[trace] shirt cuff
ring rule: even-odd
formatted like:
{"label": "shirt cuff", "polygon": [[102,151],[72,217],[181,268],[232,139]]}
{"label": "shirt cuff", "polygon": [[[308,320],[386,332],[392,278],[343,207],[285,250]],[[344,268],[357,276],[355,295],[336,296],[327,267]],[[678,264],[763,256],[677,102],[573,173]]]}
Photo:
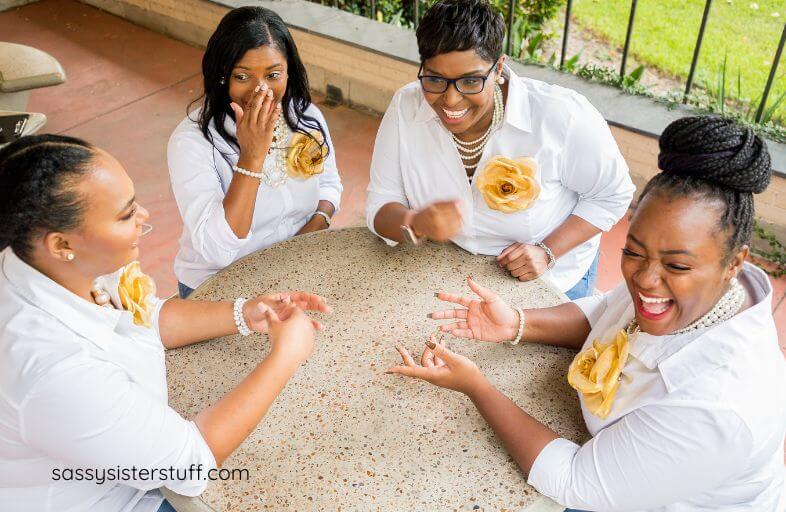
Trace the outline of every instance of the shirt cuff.
{"label": "shirt cuff", "polygon": [[563,438],[557,438],[546,445],[536,458],[529,473],[527,483],[549,498],[562,504],[569,484],[573,460],[580,447],[575,443]]}
{"label": "shirt cuff", "polygon": [[596,202],[588,199],[580,199],[572,212],[572,214],[577,216],[588,222],[597,228],[605,232],[609,231],[622,217],[626,210],[626,206],[623,206],[619,214],[600,205]]}
{"label": "shirt cuff", "polygon": [[333,215],[339,212],[340,207],[340,203],[341,191],[334,188],[325,187],[320,189],[319,194],[319,200],[322,201],[322,200],[329,201],[333,205],[334,209]]}
{"label": "shirt cuff", "polygon": [[183,469],[195,468],[194,474],[189,474],[190,479],[178,480],[168,480],[164,486],[180,495],[192,497],[200,495],[206,488],[208,484],[208,472],[217,468],[217,465],[213,454],[195,423],[193,422],[188,422],[192,434],[191,438],[192,452],[191,460],[187,461],[188,466]]}
{"label": "shirt cuff", "polygon": [[161,340],[160,327],[160,313],[162,308],[166,301],[166,300],[158,297],[154,297],[154,309],[151,317],[152,321],[153,328],[155,329],[158,336],[159,340]]}
{"label": "shirt cuff", "polygon": [[602,315],[605,310],[604,303],[606,300],[605,294],[600,294],[598,295],[592,295],[573,300],[573,302],[582,312],[587,319],[591,328],[595,325]]}
{"label": "shirt cuff", "polygon": [[389,200],[377,201],[373,207],[367,208],[367,227],[372,233],[383,240],[388,246],[393,247],[399,245],[399,242],[386,238],[379,234],[374,227],[374,221],[381,208],[387,204],[394,202],[401,204],[408,208],[408,206],[397,199],[391,199]]}

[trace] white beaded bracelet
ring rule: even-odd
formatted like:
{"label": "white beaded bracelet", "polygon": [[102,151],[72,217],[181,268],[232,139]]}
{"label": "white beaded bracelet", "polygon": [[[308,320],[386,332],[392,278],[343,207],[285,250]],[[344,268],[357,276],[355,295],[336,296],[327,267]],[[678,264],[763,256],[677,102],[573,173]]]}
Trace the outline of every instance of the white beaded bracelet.
{"label": "white beaded bracelet", "polygon": [[234,321],[240,335],[245,336],[252,334],[252,332],[247,325],[244,318],[243,311],[243,307],[247,299],[242,297],[236,299],[234,303],[233,310],[233,315]]}
{"label": "white beaded bracelet", "polygon": [[510,343],[512,345],[517,345],[521,341],[523,334],[525,326],[525,316],[523,310],[519,308],[513,308],[518,313],[519,317],[519,325],[518,330],[516,336]]}
{"label": "white beaded bracelet", "polygon": [[247,176],[255,178],[260,180],[265,176],[264,173],[260,172],[257,173],[249,171],[236,165],[233,165],[232,170],[233,168],[233,171]]}

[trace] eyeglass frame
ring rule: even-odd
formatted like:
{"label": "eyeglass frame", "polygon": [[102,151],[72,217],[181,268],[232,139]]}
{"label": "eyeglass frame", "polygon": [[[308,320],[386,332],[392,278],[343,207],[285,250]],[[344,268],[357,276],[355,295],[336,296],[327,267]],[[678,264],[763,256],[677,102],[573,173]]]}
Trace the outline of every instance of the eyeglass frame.
{"label": "eyeglass frame", "polygon": [[[417,76],[423,90],[428,93],[433,94],[445,94],[452,84],[458,93],[465,95],[472,95],[481,93],[485,88],[485,84],[499,62],[497,58],[488,71],[485,76],[465,76],[457,78],[448,78],[432,75],[422,75],[421,73],[423,69],[424,63],[421,63]],[[480,90],[476,92],[464,92],[457,87],[457,82],[464,79],[477,79],[482,80],[482,84]],[[438,93],[429,91],[423,86],[423,78],[430,78],[444,80],[446,84],[444,90]]]}

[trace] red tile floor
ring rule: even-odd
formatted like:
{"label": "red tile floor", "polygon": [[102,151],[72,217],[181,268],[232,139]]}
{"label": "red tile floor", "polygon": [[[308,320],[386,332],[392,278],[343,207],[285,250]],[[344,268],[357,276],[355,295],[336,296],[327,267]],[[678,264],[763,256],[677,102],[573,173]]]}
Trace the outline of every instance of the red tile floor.
{"label": "red tile floor", "polygon": [[[46,114],[49,119],[44,131],[82,137],[110,152],[123,163],[136,185],[138,199],[150,210],[155,230],[142,241],[142,267],[156,279],[162,296],[174,293],[177,284],[171,269],[182,224],[169,187],[166,162],[166,146],[169,135],[184,116],[189,103],[199,96],[201,50],[132,24],[112,15],[72,0],[45,0],[0,13],[0,32],[3,40],[34,46],[51,54],[63,65],[69,78],[57,87],[35,90],[31,95],[29,110]],[[345,188],[341,210],[335,218],[334,227],[364,224],[365,189],[368,182],[368,168],[379,118],[343,107],[323,108],[335,144],[339,167]],[[606,291],[620,281],[620,252],[628,225],[624,220],[602,238],[598,288]],[[786,278],[774,282],[777,292],[773,303],[782,349],[786,344]]]}

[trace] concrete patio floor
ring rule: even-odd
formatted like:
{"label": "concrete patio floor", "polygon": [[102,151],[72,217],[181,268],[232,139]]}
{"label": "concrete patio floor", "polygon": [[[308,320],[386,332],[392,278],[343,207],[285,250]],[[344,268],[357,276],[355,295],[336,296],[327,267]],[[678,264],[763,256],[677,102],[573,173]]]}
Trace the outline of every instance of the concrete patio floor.
{"label": "concrete patio floor", "polygon": [[[49,120],[43,131],[82,137],[113,154],[126,168],[135,183],[139,200],[150,212],[154,231],[142,240],[142,267],[155,278],[162,297],[177,291],[172,266],[181,229],[181,222],[169,185],[166,157],[166,145],[172,130],[184,118],[188,104],[199,96],[201,89],[200,67],[202,50],[156,33],[74,0],[45,0],[0,13],[0,32],[2,40],[34,46],[53,55],[65,68],[68,78],[63,85],[32,91],[28,110],[47,114]],[[365,189],[368,183],[368,169],[379,118],[344,107],[326,107],[316,98],[327,120],[335,145],[339,168],[345,189],[341,209],[334,220],[334,228],[364,224]],[[619,266],[627,225],[624,220],[602,238],[598,289],[608,290],[621,280]],[[773,280],[775,291],[773,305],[782,349],[786,350],[786,279]]]}

